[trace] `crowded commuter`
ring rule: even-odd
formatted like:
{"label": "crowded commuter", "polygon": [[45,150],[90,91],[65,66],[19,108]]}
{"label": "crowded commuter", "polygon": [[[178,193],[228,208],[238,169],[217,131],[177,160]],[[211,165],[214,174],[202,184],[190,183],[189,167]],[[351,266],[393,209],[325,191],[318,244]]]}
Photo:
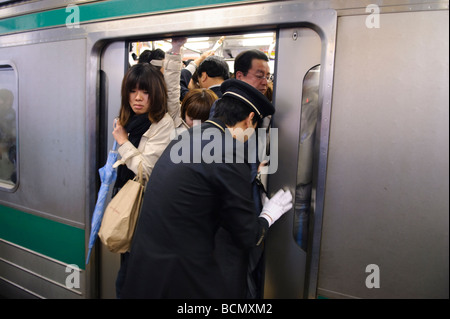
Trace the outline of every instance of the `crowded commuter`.
{"label": "crowded commuter", "polygon": [[197,58],[191,62],[184,68],[181,70],[180,85],[181,86],[180,93],[180,101],[182,101],[189,90],[195,88],[200,88],[198,81],[197,83],[197,78],[193,78],[193,75],[196,71],[199,65],[208,57],[214,55],[214,51],[205,51]]}
{"label": "crowded commuter", "polygon": [[[268,58],[264,52],[255,49],[253,50],[247,50],[240,53],[236,56],[234,63],[234,77],[238,80],[244,81],[257,89],[265,96],[268,88],[268,81],[270,78],[270,68],[268,62]],[[212,106],[210,113],[210,117],[214,116],[215,105]]]}
{"label": "crowded commuter", "polygon": [[201,88],[191,90],[187,93],[181,104],[181,117],[187,128],[192,127],[196,122],[200,123],[206,121],[209,117],[210,109],[212,105],[218,98],[214,91],[210,89]]}
{"label": "crowded commuter", "polygon": [[245,82],[251,85],[257,89],[263,94],[265,94],[267,90],[268,86],[268,82],[270,78],[270,68],[268,62],[269,61],[267,55],[263,52],[255,49],[253,50],[248,50],[242,52],[236,56],[234,65],[235,77],[237,79]]}
{"label": "crowded commuter", "polygon": [[228,65],[223,58],[218,56],[213,55],[208,57],[202,62],[201,62],[193,76],[193,78],[198,84],[200,88],[207,88],[213,90],[216,95],[220,98],[223,95],[220,89],[220,85],[226,80],[229,79],[229,69]]}
{"label": "crowded commuter", "polygon": [[[217,95],[212,90],[202,89],[192,89],[188,91],[183,100],[180,107],[179,97],[181,93],[180,89],[181,83],[180,78],[182,70],[182,58],[180,53],[182,45],[186,42],[186,38],[172,38],[172,48],[166,56],[166,60],[164,64],[164,75],[168,91],[169,100],[168,101],[168,111],[173,119],[178,133],[193,126],[195,120],[202,122],[208,119],[210,109],[213,102],[217,99]],[[195,63],[198,63],[202,58]]]}
{"label": "crowded commuter", "polygon": [[[113,165],[118,166],[117,177],[113,190],[113,196],[122,188],[129,179],[133,179],[138,172],[138,167],[141,166],[144,174],[148,180],[161,154],[170,141],[170,135],[174,128],[173,119],[167,114],[167,92],[163,76],[159,69],[148,63],[139,63],[129,69],[123,79],[121,91],[122,96],[119,117],[114,127],[113,136],[119,145],[118,152],[122,158]],[[126,270],[128,253],[123,253],[121,257],[121,266],[116,283],[116,293],[119,298]]]}

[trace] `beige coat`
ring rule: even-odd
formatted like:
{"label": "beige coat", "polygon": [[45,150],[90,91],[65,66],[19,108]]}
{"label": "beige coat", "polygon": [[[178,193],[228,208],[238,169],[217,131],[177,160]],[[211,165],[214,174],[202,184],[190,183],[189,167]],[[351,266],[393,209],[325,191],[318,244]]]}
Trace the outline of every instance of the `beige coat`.
{"label": "beige coat", "polygon": [[165,62],[164,67],[164,76],[168,92],[168,112],[172,118],[174,122],[178,134],[189,127],[184,121],[181,117],[180,100],[180,80],[182,64],[181,59],[181,55],[176,55],[166,54]]}
{"label": "beige coat", "polygon": [[138,171],[139,162],[143,162],[143,172],[146,176],[150,176],[155,165],[160,156],[170,141],[170,137],[174,130],[174,124],[172,118],[166,113],[164,117],[159,122],[151,124],[149,129],[144,133],[137,148],[129,141],[126,142],[118,148],[118,152],[121,156],[121,159],[114,164],[114,167],[124,164],[137,175]]}
{"label": "beige coat", "polygon": [[168,113],[157,123],[152,123],[149,129],[143,135],[140,141],[138,148],[134,147],[132,143],[128,141],[119,147],[118,151],[122,158],[114,164],[114,167],[124,164],[137,175],[139,162],[143,162],[143,171],[146,176],[150,176],[155,165],[160,156],[172,138],[178,134],[180,129],[190,127],[180,118],[180,89],[181,59],[181,55],[174,55],[166,54],[166,58],[164,64],[164,76],[168,93]]}

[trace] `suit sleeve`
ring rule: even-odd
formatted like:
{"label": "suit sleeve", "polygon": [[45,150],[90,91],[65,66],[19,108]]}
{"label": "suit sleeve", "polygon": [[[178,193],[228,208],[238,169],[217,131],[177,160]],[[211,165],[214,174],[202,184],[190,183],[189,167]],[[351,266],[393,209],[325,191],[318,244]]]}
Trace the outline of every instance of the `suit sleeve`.
{"label": "suit sleeve", "polygon": [[188,86],[193,74],[195,71],[197,67],[194,62],[191,62],[187,67],[181,70],[180,83],[180,101],[182,101],[183,100],[185,95],[189,92],[189,90]]}
{"label": "suit sleeve", "polygon": [[217,164],[213,177],[221,195],[220,222],[222,227],[229,231],[235,242],[243,248],[251,248],[261,244],[268,229],[268,224],[266,220],[257,216],[255,212],[252,193],[252,189],[250,181],[250,173],[248,165],[244,163],[240,164],[233,163],[229,164],[225,163]]}

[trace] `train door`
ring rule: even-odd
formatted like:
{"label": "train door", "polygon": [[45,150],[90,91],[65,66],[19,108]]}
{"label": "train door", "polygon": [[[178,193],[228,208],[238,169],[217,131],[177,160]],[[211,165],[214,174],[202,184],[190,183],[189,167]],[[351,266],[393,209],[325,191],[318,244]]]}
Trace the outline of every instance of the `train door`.
{"label": "train door", "polygon": [[[106,162],[106,155],[113,145],[114,140],[111,133],[113,130],[113,123],[114,119],[119,113],[121,97],[121,82],[125,71],[128,66],[126,59],[126,43],[123,41],[117,41],[106,45],[102,53],[100,71],[100,108],[99,137],[98,150],[100,167]],[[120,254],[110,253],[105,246],[99,243],[97,248],[100,248],[99,265],[99,298],[116,298],[115,291],[115,281],[120,265]]]}
{"label": "train door", "polygon": [[317,294],[329,298],[449,298],[449,242],[448,238],[449,224],[449,87],[449,52],[448,31],[449,11],[430,11],[381,14],[382,28],[365,28],[366,15],[340,17],[337,35],[338,50],[336,54],[335,83],[333,91],[333,108],[331,123],[323,225],[323,234]]}
{"label": "train door", "polygon": [[[288,187],[295,195],[294,208],[270,228],[265,247],[265,265],[264,298],[303,298],[307,281],[307,266],[310,250],[308,241],[312,233],[308,232],[312,216],[310,204],[313,188],[313,162],[314,156],[315,134],[319,112],[319,91],[321,48],[321,40],[318,34],[310,28],[291,28],[279,30],[274,91],[275,95],[274,103],[276,110],[271,131],[277,130],[278,139],[271,137],[270,144],[271,165],[279,165],[272,168],[277,171],[268,175],[268,183],[269,193],[273,193],[282,187]],[[278,154],[278,159],[273,157]]]}

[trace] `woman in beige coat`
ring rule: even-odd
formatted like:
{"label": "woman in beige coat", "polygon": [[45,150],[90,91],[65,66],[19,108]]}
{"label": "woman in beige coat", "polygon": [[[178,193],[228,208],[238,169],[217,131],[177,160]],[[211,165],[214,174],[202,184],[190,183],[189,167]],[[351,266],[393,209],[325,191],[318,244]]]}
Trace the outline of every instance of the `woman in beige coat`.
{"label": "woman in beige coat", "polygon": [[[113,132],[113,136],[119,145],[118,152],[122,158],[113,165],[119,169],[113,191],[114,196],[126,182],[137,174],[139,165],[142,164],[144,176],[148,180],[158,159],[170,141],[170,136],[174,129],[173,119],[167,112],[167,90],[162,72],[156,67],[148,63],[139,63],[129,69],[123,79],[121,92],[122,98],[119,118]],[[128,253],[121,254],[121,267],[116,282],[116,294],[120,299],[120,291],[123,284],[127,265]]]}

